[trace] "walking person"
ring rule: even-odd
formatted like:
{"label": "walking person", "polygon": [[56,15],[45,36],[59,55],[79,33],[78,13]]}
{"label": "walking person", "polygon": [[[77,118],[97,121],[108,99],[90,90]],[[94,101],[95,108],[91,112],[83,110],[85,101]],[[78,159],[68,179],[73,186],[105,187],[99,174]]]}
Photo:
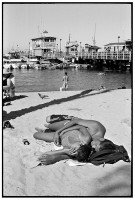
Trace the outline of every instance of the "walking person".
{"label": "walking person", "polygon": [[65,75],[63,77],[63,84],[61,88],[60,86],[60,91],[62,91],[62,89],[66,89],[64,90],[68,89],[68,85],[69,77],[67,74],[67,72],[65,72]]}

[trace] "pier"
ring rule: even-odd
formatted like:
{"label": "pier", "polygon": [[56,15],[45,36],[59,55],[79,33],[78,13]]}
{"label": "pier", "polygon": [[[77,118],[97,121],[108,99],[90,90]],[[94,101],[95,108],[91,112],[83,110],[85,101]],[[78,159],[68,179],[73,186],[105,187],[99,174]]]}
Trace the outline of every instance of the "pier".
{"label": "pier", "polygon": [[75,55],[68,55],[62,52],[60,54],[59,52],[54,55],[53,54],[50,58],[50,60],[56,60],[63,62],[63,58],[66,60],[70,60],[70,61],[74,60],[74,63],[81,64],[88,64],[87,69],[91,70],[95,69],[100,70],[107,72],[116,71],[126,72],[128,69],[131,73],[132,71],[132,52],[130,51],[127,52],[125,51],[121,52],[101,52],[83,53],[78,53]]}
{"label": "pier", "polygon": [[80,59],[85,59],[100,60],[98,59],[105,60],[116,60],[127,61],[131,62],[132,56],[132,52],[130,51],[126,52],[124,51],[122,52],[100,52],[84,53],[76,53],[75,55],[71,54],[67,54],[63,52],[58,52],[54,54],[51,55],[51,58],[64,58],[62,57],[68,58],[72,58],[74,57],[75,59],[82,58]]}

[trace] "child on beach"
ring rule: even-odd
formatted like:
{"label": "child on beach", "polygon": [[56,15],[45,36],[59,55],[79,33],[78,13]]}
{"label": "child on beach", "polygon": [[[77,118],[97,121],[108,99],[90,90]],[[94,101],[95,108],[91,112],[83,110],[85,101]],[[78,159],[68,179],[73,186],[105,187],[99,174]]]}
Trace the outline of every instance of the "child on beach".
{"label": "child on beach", "polygon": [[55,122],[50,124],[44,125],[51,130],[57,132],[49,132],[49,133],[36,128],[37,132],[34,134],[34,138],[48,142],[53,142],[58,146],[63,146],[63,149],[55,151],[47,152],[43,154],[39,157],[39,161],[43,164],[48,165],[48,164],[52,164],[61,160],[66,159],[75,159],[81,162],[86,162],[91,152],[91,148],[94,148],[97,152],[100,149],[102,141],[104,141],[104,137],[106,130],[105,128],[100,122],[92,120],[85,120],[77,118],[73,118],[70,122],[69,120],[64,120],[60,122]]}
{"label": "child on beach", "polygon": [[63,84],[61,88],[60,89],[60,90],[64,89],[68,89],[68,85],[69,77],[67,74],[67,72],[65,72],[65,75],[63,77]]}

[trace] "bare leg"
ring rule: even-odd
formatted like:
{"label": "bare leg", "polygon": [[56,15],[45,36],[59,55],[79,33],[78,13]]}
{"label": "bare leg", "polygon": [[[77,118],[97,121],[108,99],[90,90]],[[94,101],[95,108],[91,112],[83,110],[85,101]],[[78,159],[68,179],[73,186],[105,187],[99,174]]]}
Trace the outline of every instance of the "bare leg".
{"label": "bare leg", "polygon": [[35,127],[35,130],[39,132],[45,132],[45,129],[41,129],[37,127]]}
{"label": "bare leg", "polygon": [[49,133],[41,131],[37,131],[39,132],[34,133],[33,137],[36,139],[42,140],[48,142],[52,142],[55,140],[53,139],[54,137],[55,132],[49,132]]}

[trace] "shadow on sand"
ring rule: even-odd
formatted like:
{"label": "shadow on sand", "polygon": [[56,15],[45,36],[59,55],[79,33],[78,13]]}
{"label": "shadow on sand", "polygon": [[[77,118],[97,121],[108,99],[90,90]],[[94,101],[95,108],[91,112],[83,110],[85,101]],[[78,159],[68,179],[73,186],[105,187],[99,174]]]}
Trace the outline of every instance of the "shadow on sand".
{"label": "shadow on sand", "polygon": [[100,183],[104,183],[103,184],[100,188],[98,192],[97,196],[109,196],[110,193],[112,197],[113,196],[130,196],[132,192],[131,189],[131,164],[125,166],[121,166],[117,168],[116,169],[116,170],[111,173],[111,172],[105,176],[104,176],[101,178],[99,180]]}
{"label": "shadow on sand", "polygon": [[[110,91],[112,90],[108,90],[102,91],[99,93],[91,94],[89,93],[93,91],[93,89],[90,90],[86,90],[81,92],[81,93],[71,96],[65,98],[57,99],[55,101],[55,99],[49,102],[43,104],[35,105],[37,106],[32,106],[28,108],[20,109],[22,110],[12,111],[6,115],[3,116],[3,120],[6,121],[4,120],[9,120],[14,119],[18,117],[22,117],[21,116],[34,111],[50,106],[57,104],[59,104],[70,101],[77,99],[82,98],[93,95],[96,95]],[[28,96],[26,96],[21,97],[24,98]]]}
{"label": "shadow on sand", "polygon": [[17,100],[28,97],[29,96],[23,95],[18,95],[20,96],[15,96],[11,98],[9,97],[8,97],[4,99],[3,100],[4,104],[5,102],[9,102]]}

